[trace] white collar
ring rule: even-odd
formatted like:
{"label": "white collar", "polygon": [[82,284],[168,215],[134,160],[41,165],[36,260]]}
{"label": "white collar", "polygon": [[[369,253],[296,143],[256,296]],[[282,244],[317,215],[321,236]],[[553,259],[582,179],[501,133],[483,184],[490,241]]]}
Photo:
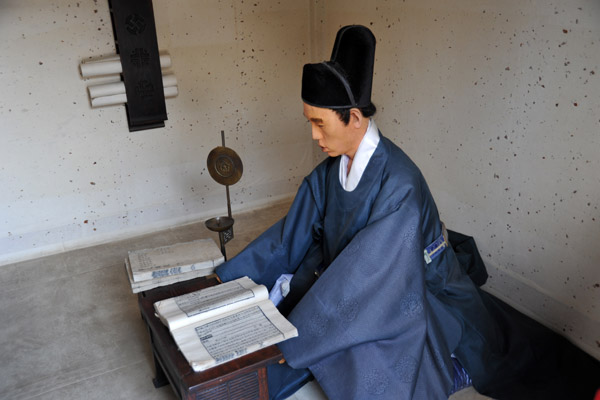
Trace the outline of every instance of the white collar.
{"label": "white collar", "polygon": [[340,185],[347,191],[352,191],[357,187],[366,167],[378,144],[380,139],[378,129],[373,119],[370,119],[367,130],[354,156],[350,171],[351,172],[347,173],[347,166],[350,158],[346,155],[341,155],[339,174]]}

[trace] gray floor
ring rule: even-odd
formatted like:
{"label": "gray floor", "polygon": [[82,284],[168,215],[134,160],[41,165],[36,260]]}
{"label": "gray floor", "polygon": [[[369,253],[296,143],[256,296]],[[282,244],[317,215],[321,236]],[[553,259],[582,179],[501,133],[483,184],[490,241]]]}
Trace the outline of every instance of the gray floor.
{"label": "gray floor", "polygon": [[[128,251],[209,237],[218,238],[204,227],[202,222],[141,237],[0,267],[0,399],[62,399],[115,399],[136,398],[170,400],[176,399],[169,386],[155,390],[151,381],[154,374],[148,336],[140,317],[136,295],[131,292],[123,264]],[[289,203],[281,203],[265,209],[235,216],[235,239],[227,245],[228,256],[236,254],[251,240],[287,212]],[[297,400],[312,400],[325,399],[317,384],[308,385],[291,398]],[[453,400],[487,400],[470,388],[451,396]]]}

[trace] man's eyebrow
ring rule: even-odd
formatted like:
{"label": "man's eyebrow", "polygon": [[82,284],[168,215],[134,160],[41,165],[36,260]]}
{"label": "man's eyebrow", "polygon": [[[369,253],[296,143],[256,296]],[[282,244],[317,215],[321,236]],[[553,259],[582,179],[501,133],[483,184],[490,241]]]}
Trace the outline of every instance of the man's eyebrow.
{"label": "man's eyebrow", "polygon": [[323,119],[314,117],[310,118],[304,113],[303,112],[304,117],[308,119],[309,121],[317,123],[323,123]]}

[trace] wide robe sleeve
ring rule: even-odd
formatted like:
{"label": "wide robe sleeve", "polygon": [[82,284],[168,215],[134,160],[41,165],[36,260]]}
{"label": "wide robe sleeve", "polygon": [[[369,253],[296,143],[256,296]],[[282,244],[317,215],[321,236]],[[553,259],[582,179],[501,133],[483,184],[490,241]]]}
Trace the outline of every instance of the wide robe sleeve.
{"label": "wide robe sleeve", "polygon": [[306,254],[310,246],[316,240],[314,231],[316,227],[320,227],[324,212],[324,188],[327,165],[323,162],[308,176],[304,180],[300,187],[287,215],[263,233],[234,258],[219,266],[215,271],[223,282],[247,276],[256,282],[265,285],[270,289],[281,274],[288,273],[294,273]]}
{"label": "wide robe sleeve", "polygon": [[440,307],[433,296],[426,293],[424,278],[423,243],[420,227],[421,223],[418,209],[402,202],[397,209],[359,231],[287,317],[299,329],[299,336],[279,344],[287,362],[294,368],[309,367],[330,399],[401,399],[424,398],[431,399],[446,398],[451,386],[449,346],[440,335],[440,325],[449,323],[439,320],[431,311],[431,307]]}

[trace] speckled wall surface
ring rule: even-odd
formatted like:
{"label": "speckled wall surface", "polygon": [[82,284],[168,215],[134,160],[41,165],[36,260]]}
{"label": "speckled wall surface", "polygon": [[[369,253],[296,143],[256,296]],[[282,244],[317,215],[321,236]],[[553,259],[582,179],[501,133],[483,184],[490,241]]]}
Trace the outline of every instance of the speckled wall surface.
{"label": "speckled wall surface", "polygon": [[407,0],[403,1],[346,2],[336,1],[318,2],[323,23],[322,58],[328,58],[337,27],[347,24],[358,23],[370,26],[378,39],[373,99],[381,112],[375,117],[382,132],[402,147],[421,168],[430,185],[443,219],[450,228],[475,236],[491,275],[486,288],[568,336],[600,359],[600,246],[596,245],[600,231],[600,2],[591,0],[533,1],[464,1]]}
{"label": "speckled wall surface", "polygon": [[294,194],[299,182],[312,168],[312,149],[310,133],[303,121],[300,95],[301,66],[309,60],[309,3],[292,1],[231,1],[153,0],[159,48],[170,52],[179,86],[179,97],[166,100],[168,118],[165,128],[129,133],[124,106],[91,109],[85,87],[99,80],[82,80],[77,69],[81,61],[114,53],[115,45],[107,0],[82,1],[62,0],[0,1],[0,84],[3,93],[0,97],[1,166],[0,217],[0,263],[115,239],[227,213],[224,187],[213,181],[206,170],[206,157],[211,149],[221,144],[220,130],[225,130],[227,146],[233,148],[244,161],[244,174],[240,182],[230,188],[234,212]]}

